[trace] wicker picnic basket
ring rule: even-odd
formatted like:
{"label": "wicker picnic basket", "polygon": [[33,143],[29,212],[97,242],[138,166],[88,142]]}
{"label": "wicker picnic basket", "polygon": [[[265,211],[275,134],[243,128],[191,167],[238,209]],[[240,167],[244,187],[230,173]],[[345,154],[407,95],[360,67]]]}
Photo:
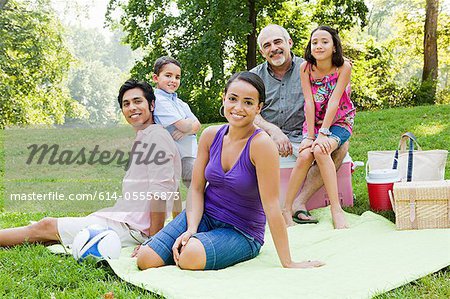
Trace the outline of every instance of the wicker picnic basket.
{"label": "wicker picnic basket", "polygon": [[393,189],[394,196],[392,201],[396,219],[396,226],[398,230],[417,229],[446,228],[450,228],[450,180],[440,181],[425,181],[403,182],[395,183]]}

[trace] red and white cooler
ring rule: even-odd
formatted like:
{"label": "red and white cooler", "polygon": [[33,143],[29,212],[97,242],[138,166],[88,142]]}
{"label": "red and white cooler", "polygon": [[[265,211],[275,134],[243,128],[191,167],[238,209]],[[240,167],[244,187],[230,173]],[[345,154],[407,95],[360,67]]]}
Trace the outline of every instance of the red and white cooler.
{"label": "red and white cooler", "polygon": [[392,191],[394,182],[400,182],[399,174],[398,170],[394,169],[379,169],[368,171],[368,166],[366,166],[366,179],[368,190],[370,206],[371,210],[380,211],[392,210],[392,207],[389,196],[389,191],[393,192]]}

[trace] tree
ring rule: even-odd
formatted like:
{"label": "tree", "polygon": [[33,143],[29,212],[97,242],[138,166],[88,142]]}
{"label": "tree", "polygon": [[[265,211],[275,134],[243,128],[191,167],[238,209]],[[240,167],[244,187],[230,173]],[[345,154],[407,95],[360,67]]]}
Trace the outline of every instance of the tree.
{"label": "tree", "polygon": [[0,92],[1,96],[0,115],[0,128],[10,125],[63,123],[66,116],[77,117],[82,117],[87,115],[84,107],[71,99],[65,86],[65,80],[71,57],[64,44],[62,37],[62,27],[53,13],[47,0],[27,1],[18,2],[9,0],[0,15]]}
{"label": "tree", "polygon": [[7,5],[5,4],[9,1],[7,0],[0,0],[0,9],[2,9]]}
{"label": "tree", "polygon": [[119,109],[116,98],[121,83],[129,77],[129,70],[132,66],[132,62],[133,54],[128,46],[121,45],[119,40],[121,35],[118,31],[108,41],[99,30],[93,29],[87,29],[77,25],[70,26],[68,25],[66,29],[66,42],[74,58],[69,71],[68,86],[71,97],[86,107],[89,114],[88,122],[96,125],[114,123],[118,122]]}
{"label": "tree", "polygon": [[359,108],[369,108],[419,105],[434,103],[450,103],[450,88],[447,84],[450,71],[450,15],[448,9],[440,8],[437,27],[437,47],[439,59],[439,66],[436,90],[436,96],[429,90],[433,81],[422,81],[424,62],[424,48],[425,0],[400,0],[388,1],[389,6],[386,10],[387,0],[372,0],[371,16],[369,20],[367,32],[356,30],[343,38],[344,52],[353,60],[352,81],[352,99]]}
{"label": "tree", "polygon": [[398,1],[386,0],[371,0],[371,6],[367,20],[367,33],[372,36],[376,37],[377,41],[382,41],[392,34],[392,27],[389,21],[392,17],[395,12],[395,10],[399,5]]}
{"label": "tree", "polygon": [[69,79],[69,83],[70,95],[85,107],[89,113],[89,122],[96,125],[116,123],[118,120],[118,113],[119,109],[117,101],[117,92],[125,79],[120,76],[121,72],[120,69],[108,66],[99,61],[80,61],[76,68],[71,69]]}
{"label": "tree", "polygon": [[[283,10],[298,12],[296,6],[308,7],[311,12],[313,5],[303,6],[304,1],[256,0],[160,0],[156,1],[130,0],[126,3],[122,3],[118,0],[110,0],[108,11],[109,17],[116,8],[120,7],[123,12],[119,22],[127,34],[125,41],[131,45],[132,49],[144,49],[147,55],[133,67],[132,73],[139,78],[147,78],[151,73],[152,65],[156,58],[162,55],[170,55],[180,60],[183,66],[182,83],[180,94],[190,105],[192,110],[204,122],[219,121],[218,111],[220,104],[220,94],[226,78],[233,72],[254,67],[257,62],[257,53],[256,34],[261,28],[261,24],[270,19],[278,23],[289,22],[284,19],[270,18]],[[324,5],[337,6],[322,15],[316,19],[340,26],[344,29],[351,27],[360,19],[364,19],[367,9],[362,0],[324,0]],[[355,14],[350,17],[343,15],[341,11]],[[179,10],[175,12],[171,8],[174,2]],[[296,28],[289,28],[291,33]],[[300,28],[306,28],[303,24]]]}
{"label": "tree", "polygon": [[366,26],[366,15],[368,11],[367,7],[363,0],[318,0],[316,5],[314,5],[314,13],[312,19],[319,24],[333,24],[333,26],[341,30],[346,30],[352,28],[356,24],[360,24],[362,28]]}
{"label": "tree", "polygon": [[431,94],[430,99],[433,101],[429,104],[433,104],[434,102],[436,91],[436,83],[438,75],[438,60],[437,37],[438,13],[439,0],[426,0],[426,15],[424,29],[424,64],[422,76],[422,80],[424,88]]}
{"label": "tree", "polygon": [[256,56],[257,42],[256,30],[257,22],[257,16],[255,0],[248,0],[248,4],[249,14],[248,23],[251,24],[252,30],[248,33],[247,38],[247,53],[246,57],[247,69],[251,69],[256,66],[256,62],[257,60]]}

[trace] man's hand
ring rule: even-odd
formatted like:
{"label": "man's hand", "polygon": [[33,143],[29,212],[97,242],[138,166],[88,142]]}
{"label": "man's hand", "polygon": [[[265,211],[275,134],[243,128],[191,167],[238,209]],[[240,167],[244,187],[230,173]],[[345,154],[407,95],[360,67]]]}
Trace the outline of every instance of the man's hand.
{"label": "man's hand", "polygon": [[282,132],[280,128],[273,124],[264,120],[260,114],[257,114],[254,121],[255,124],[269,134],[276,145],[280,156],[285,157],[292,155],[293,151],[292,145],[288,137]]}
{"label": "man's hand", "polygon": [[292,155],[293,151],[292,145],[288,137],[280,130],[280,131],[272,133],[270,136],[277,146],[279,153],[280,157],[286,157],[290,155]]}

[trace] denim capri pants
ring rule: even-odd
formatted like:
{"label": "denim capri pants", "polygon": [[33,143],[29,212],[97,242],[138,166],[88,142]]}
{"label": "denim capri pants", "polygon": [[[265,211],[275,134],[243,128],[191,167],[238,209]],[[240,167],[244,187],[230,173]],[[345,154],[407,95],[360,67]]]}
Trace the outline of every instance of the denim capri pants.
{"label": "denim capri pants", "polygon": [[[204,213],[199,224],[197,232],[192,237],[197,239],[201,242],[205,249],[206,255],[206,264],[204,270],[216,270],[225,268],[233,265],[237,263],[252,259],[258,255],[262,245],[252,237],[233,226],[213,218]],[[155,235],[142,244],[147,245],[155,251],[162,259],[166,265],[175,265],[172,248],[177,238],[187,230],[187,223],[186,212],[185,210]]]}
{"label": "denim capri pants", "polygon": [[348,130],[340,126],[336,125],[332,125],[329,130],[330,130],[331,134],[329,137],[335,139],[338,143],[338,147],[339,147],[343,144],[350,138],[351,134]]}

